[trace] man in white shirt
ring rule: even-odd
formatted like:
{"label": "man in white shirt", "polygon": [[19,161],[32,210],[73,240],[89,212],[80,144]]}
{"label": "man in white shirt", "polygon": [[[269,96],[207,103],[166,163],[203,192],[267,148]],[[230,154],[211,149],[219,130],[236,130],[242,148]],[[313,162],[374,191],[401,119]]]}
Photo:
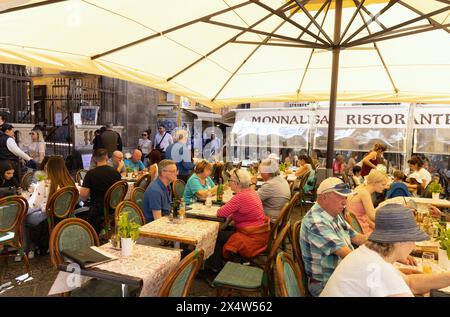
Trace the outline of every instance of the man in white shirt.
{"label": "man in white shirt", "polygon": [[158,131],[159,133],[156,134],[155,139],[155,148],[159,150],[164,154],[167,148],[170,144],[173,144],[173,139],[170,133],[168,133],[163,125],[160,125]]}
{"label": "man in white shirt", "polygon": [[411,297],[415,294],[423,294],[428,292],[432,289],[439,289],[450,285],[450,272],[435,274],[414,274],[406,275],[394,267],[394,263],[407,257],[415,247],[415,242],[429,240],[429,236],[419,229],[412,210],[400,204],[387,204],[377,210],[375,222],[375,229],[366,243],[345,257],[336,268],[326,284],[320,297]]}

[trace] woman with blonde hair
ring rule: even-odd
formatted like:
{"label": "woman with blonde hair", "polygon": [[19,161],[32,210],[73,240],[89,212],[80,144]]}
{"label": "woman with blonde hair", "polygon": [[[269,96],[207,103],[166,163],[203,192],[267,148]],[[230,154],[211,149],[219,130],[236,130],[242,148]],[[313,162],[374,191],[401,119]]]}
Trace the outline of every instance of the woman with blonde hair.
{"label": "woman with blonde hair", "polygon": [[373,168],[366,178],[365,183],[356,187],[354,191],[354,195],[349,196],[347,199],[347,212],[350,212],[354,214],[358,220],[360,224],[364,234],[369,234],[374,230],[375,212],[375,208],[372,201],[371,195],[374,193],[382,193],[387,188],[388,180],[387,175]]}
{"label": "woman with blonde hair", "polygon": [[39,129],[35,129],[30,132],[31,140],[32,141],[28,148],[28,155],[35,161],[39,164],[41,164],[44,158],[46,149],[46,144],[43,136],[42,131],[38,130]]}
{"label": "woman with blonde hair", "polygon": [[[50,156],[45,167],[47,178],[39,182],[31,196],[28,200],[29,208],[25,221],[27,240],[31,240],[33,246],[34,245],[39,244],[39,249],[44,253],[48,247],[48,234],[46,221],[47,217],[46,210],[46,206],[48,198],[59,189],[68,186],[76,186],[66,167],[64,159],[60,156]],[[34,247],[28,245],[27,248],[32,252],[34,251]],[[35,255],[32,253],[31,258]],[[34,229],[38,226],[38,230]]]}

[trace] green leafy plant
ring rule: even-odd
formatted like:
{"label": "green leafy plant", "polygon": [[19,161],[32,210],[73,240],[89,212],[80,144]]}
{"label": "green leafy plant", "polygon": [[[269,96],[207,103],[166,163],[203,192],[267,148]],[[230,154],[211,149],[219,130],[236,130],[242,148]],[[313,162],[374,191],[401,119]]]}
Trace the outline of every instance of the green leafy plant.
{"label": "green leafy plant", "polygon": [[128,212],[124,212],[120,215],[118,225],[118,235],[122,238],[130,238],[134,241],[136,241],[139,235],[139,229],[140,225],[134,222],[128,220],[128,216],[129,214]]}
{"label": "green leafy plant", "polygon": [[128,173],[132,173],[134,171],[132,167],[130,166],[126,166],[126,172]]}
{"label": "green leafy plant", "polygon": [[46,173],[43,171],[36,171],[34,175],[34,176],[37,181],[41,181],[46,179],[47,177]]}
{"label": "green leafy plant", "polygon": [[437,182],[432,182],[428,187],[429,191],[432,193],[442,193],[442,191],[443,189],[441,184]]}
{"label": "green leafy plant", "polygon": [[279,169],[281,172],[285,172],[286,168],[286,167],[285,163],[280,163],[279,165]]}
{"label": "green leafy plant", "polygon": [[445,227],[440,224],[436,224],[438,228],[438,235],[436,238],[437,241],[439,241],[440,247],[442,249],[447,251],[447,255],[449,258],[450,260],[450,229],[446,229]]}

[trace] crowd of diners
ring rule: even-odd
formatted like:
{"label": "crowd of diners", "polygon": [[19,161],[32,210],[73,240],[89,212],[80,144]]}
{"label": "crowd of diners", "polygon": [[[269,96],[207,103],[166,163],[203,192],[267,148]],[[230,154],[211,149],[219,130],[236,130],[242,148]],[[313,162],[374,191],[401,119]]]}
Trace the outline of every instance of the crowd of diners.
{"label": "crowd of diners", "polygon": [[[317,162],[305,155],[299,158],[295,174],[298,178],[307,177],[302,193],[316,190],[317,200],[302,219],[299,240],[310,295],[318,296],[410,296],[450,285],[450,273],[432,274],[410,274],[418,272],[411,269],[397,269],[394,262],[416,266],[416,260],[409,255],[418,241],[428,240],[428,236],[419,229],[415,221],[414,211],[400,204],[387,204],[377,209],[372,196],[377,193],[390,197],[401,195],[421,195],[433,180],[419,157],[413,157],[408,161],[410,172],[407,178],[401,171],[395,170],[392,179],[379,166],[383,161],[384,145],[376,144],[370,152],[358,163],[353,155],[347,166],[342,156],[338,156],[333,166],[335,177],[328,178],[315,185]],[[161,126],[153,144],[149,139],[150,131],[144,131],[136,149],[126,159],[122,149],[120,137],[109,125],[97,134],[94,144],[91,167],[80,184],[75,184],[61,156],[43,157],[40,144],[33,146],[29,155],[20,158],[39,163],[39,167],[46,177],[38,181],[28,199],[29,207],[24,225],[26,251],[29,257],[48,252],[48,229],[45,210],[49,197],[60,188],[67,186],[79,186],[80,200],[88,203],[88,210],[77,215],[90,223],[101,237],[104,232],[104,197],[107,190],[130,171],[149,171],[152,181],[145,190],[143,212],[147,223],[169,215],[174,197],[171,184],[179,178],[186,183],[183,200],[188,204],[204,200],[216,193],[218,182],[224,182],[224,178],[213,179],[213,171],[224,167],[224,163],[212,163],[207,160],[192,161],[186,157],[186,133],[180,130],[173,137]],[[222,185],[234,193],[231,199],[217,210],[217,216],[227,219],[218,234],[214,254],[205,262],[205,269],[218,273],[227,260],[237,255],[250,259],[267,249],[270,229],[285,204],[289,202],[296,187],[291,188],[285,176],[281,174],[278,158],[265,158],[258,164],[258,173],[264,183],[257,189],[257,177],[244,168],[234,168],[227,171],[227,183]],[[18,188],[15,160],[0,160],[0,188]],[[1,124],[0,154],[9,157],[16,155],[14,144],[10,147],[12,137],[10,124]],[[344,211],[355,215],[363,230],[358,233],[345,219]],[[31,134],[33,142],[42,142],[42,136],[37,130]],[[432,215],[441,216],[441,211],[433,207]],[[18,194],[2,192],[3,196]]]}

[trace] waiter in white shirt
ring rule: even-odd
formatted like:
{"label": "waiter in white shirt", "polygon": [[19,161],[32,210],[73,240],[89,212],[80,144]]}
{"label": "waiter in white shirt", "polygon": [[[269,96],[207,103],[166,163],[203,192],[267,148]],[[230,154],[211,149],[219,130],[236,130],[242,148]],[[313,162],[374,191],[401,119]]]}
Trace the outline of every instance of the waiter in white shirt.
{"label": "waiter in white shirt", "polygon": [[163,160],[164,158],[164,154],[167,148],[170,144],[173,144],[173,139],[170,133],[167,132],[164,126],[165,125],[160,125],[158,129],[158,132],[155,137],[155,149],[159,150],[162,155]]}
{"label": "waiter in white shirt", "polygon": [[1,128],[2,133],[0,136],[0,160],[10,161],[13,164],[15,172],[14,175],[19,182],[21,177],[19,176],[20,170],[19,159],[21,158],[27,162],[26,166],[36,169],[36,162],[29,156],[19,148],[14,138],[14,127],[10,124],[4,123]]}

